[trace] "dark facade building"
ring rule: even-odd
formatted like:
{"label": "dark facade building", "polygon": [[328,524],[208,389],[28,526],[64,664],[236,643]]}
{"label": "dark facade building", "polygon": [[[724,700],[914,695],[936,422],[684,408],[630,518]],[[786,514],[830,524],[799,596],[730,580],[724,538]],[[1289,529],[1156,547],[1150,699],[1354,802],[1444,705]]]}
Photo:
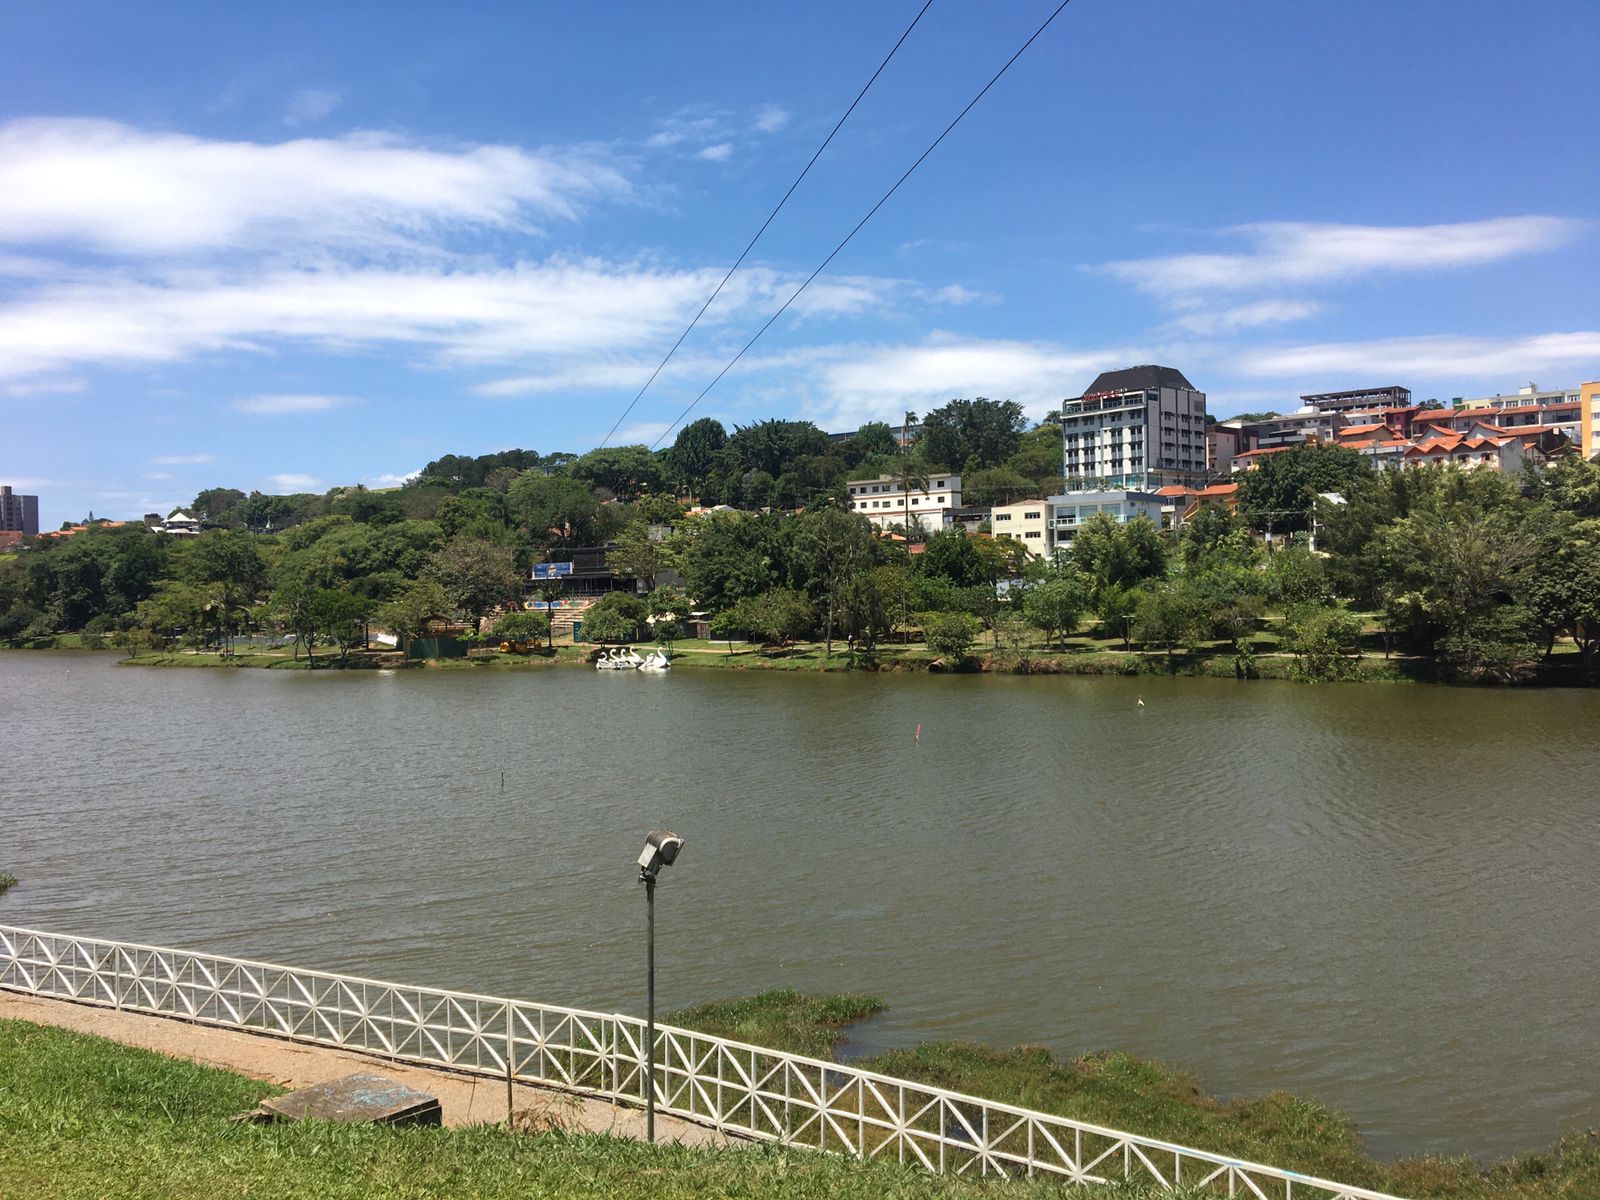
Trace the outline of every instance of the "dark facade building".
{"label": "dark facade building", "polygon": [[0,532],[18,532],[28,537],[38,536],[38,496],[17,494],[10,485],[0,485]]}

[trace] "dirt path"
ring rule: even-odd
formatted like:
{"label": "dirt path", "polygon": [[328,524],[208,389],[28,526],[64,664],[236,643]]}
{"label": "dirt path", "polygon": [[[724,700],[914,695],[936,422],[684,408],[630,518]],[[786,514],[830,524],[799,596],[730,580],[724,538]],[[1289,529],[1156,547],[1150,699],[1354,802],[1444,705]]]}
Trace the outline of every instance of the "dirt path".
{"label": "dirt path", "polygon": [[[384,1058],[159,1017],[0,991],[0,1018],[17,1019],[95,1035],[293,1088],[310,1085],[360,1071],[375,1071],[439,1098],[445,1125],[456,1126],[504,1122],[507,1112],[505,1081],[392,1062]],[[514,1089],[513,1108],[519,1113],[546,1114],[573,1129],[642,1139],[645,1131],[644,1111],[520,1084]],[[737,1140],[708,1128],[658,1113],[656,1127],[658,1141],[698,1145],[724,1145]]]}

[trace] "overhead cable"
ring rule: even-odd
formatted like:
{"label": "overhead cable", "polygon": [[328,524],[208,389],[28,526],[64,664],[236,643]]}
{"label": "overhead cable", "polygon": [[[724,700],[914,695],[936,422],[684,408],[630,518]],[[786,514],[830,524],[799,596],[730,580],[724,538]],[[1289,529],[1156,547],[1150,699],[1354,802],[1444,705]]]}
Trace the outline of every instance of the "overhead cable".
{"label": "overhead cable", "polygon": [[926,0],[922,7],[837,122],[708,298],[629,404],[600,444],[604,447],[678,350],[762,236],[883,71],[932,4],[934,0]]}
{"label": "overhead cable", "polygon": [[784,303],[762,326],[652,445],[651,450],[658,448],[665,439],[765,333],[845,247],[933,151],[1033,43],[1053,22],[1072,0],[1062,1],[1027,40],[968,103],[819,265],[795,290]]}

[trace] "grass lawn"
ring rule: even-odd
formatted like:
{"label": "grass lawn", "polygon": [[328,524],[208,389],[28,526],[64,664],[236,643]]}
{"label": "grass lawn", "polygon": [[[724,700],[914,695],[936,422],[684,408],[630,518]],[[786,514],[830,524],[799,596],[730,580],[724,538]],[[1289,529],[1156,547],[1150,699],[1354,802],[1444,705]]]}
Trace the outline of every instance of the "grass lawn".
{"label": "grass lawn", "polygon": [[699,1197],[833,1200],[1073,1196],[1151,1197],[1154,1192],[1100,1189],[1066,1191],[1059,1186],[970,1182],[937,1178],[889,1163],[863,1163],[816,1153],[767,1147],[709,1150],[660,1147],[598,1135],[522,1134],[491,1126],[468,1129],[396,1129],[315,1122],[265,1125],[235,1124],[229,1120],[275,1090],[269,1084],[82,1034],[0,1019],[0,1196],[46,1200],[217,1200],[222,1197],[270,1200],[341,1200],[345,1198],[582,1198],[675,1200]]}

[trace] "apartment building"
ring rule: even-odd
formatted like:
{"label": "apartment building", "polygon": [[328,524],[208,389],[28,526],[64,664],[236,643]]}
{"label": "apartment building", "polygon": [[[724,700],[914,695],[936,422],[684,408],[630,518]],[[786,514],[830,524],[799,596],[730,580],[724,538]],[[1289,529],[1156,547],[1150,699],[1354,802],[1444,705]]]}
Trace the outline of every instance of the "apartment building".
{"label": "apartment building", "polygon": [[15,493],[11,485],[0,485],[0,531],[18,533],[25,537],[38,536],[38,496]]}
{"label": "apartment building", "polygon": [[885,475],[872,479],[849,480],[846,485],[851,499],[851,511],[866,517],[877,529],[914,528],[927,532],[935,532],[951,524],[956,510],[961,507],[961,484],[959,474],[933,473],[924,481],[913,480],[908,490],[896,476]]}
{"label": "apartment building", "polygon": [[1580,425],[1581,451],[1585,458],[1593,459],[1600,455],[1600,381],[1583,383],[1580,389]]}
{"label": "apartment building", "polygon": [[1202,484],[1207,474],[1205,398],[1177,369],[1155,365],[1143,365],[1101,374],[1081,397],[1062,402],[1063,466],[1067,492],[1130,489],[1147,492],[1168,484]]}
{"label": "apartment building", "polygon": [[1050,539],[1047,543],[1051,551],[1069,547],[1078,530],[1095,516],[1105,514],[1118,523],[1126,523],[1140,516],[1148,517],[1159,528],[1162,523],[1165,498],[1152,492],[1114,489],[1110,490],[1073,492],[1051,497],[1046,501],[1049,507],[1048,528]]}

